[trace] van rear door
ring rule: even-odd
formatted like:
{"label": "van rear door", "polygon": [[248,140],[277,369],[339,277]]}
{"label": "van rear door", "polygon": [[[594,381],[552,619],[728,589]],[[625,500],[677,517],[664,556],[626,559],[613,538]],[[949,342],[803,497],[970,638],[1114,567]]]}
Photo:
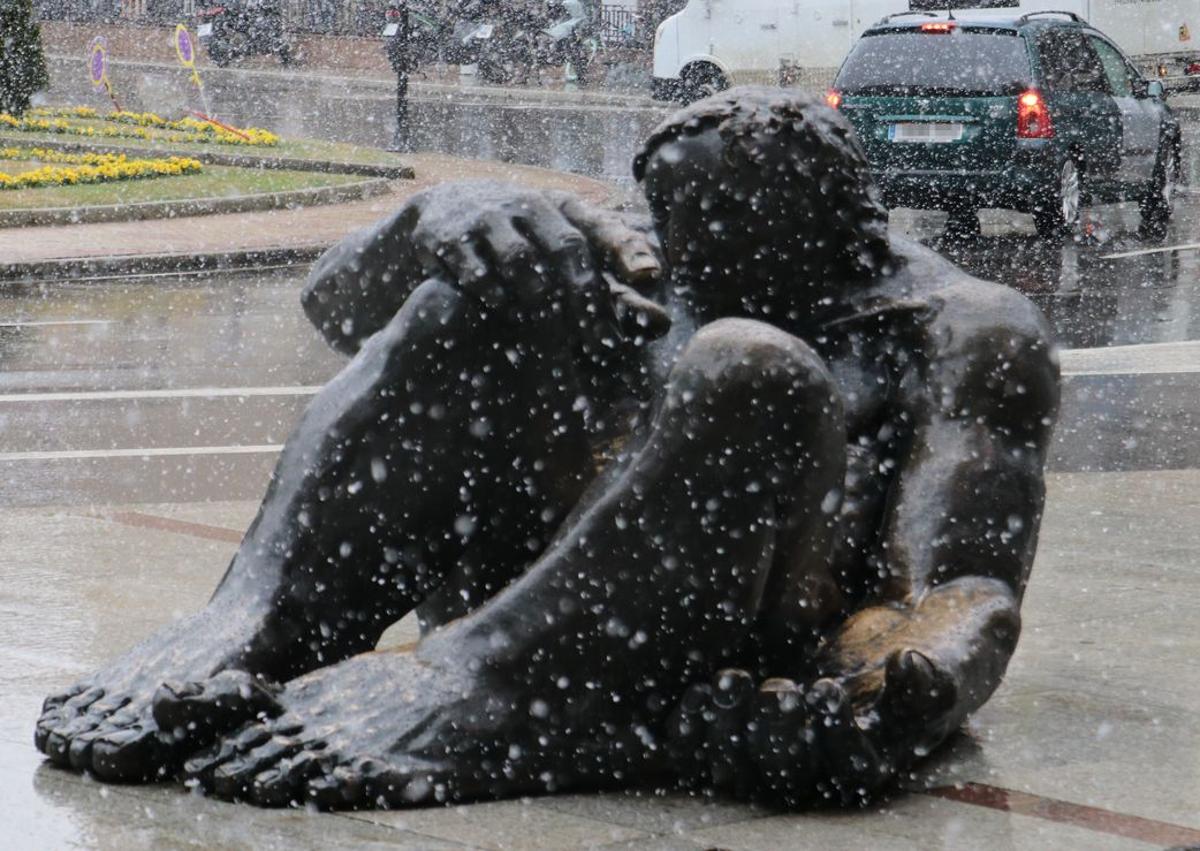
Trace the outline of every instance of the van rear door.
{"label": "van rear door", "polygon": [[790,21],[784,13],[786,4],[775,0],[709,0],[712,9],[711,18],[712,54],[720,59],[728,68],[735,84],[753,83],[774,84],[778,82],[780,60],[785,52],[785,42],[789,40],[785,31]]}

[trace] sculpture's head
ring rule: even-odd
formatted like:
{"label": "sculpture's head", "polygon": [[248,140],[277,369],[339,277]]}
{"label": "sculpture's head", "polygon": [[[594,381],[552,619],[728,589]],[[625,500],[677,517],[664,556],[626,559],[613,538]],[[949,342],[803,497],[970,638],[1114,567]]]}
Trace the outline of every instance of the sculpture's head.
{"label": "sculpture's head", "polygon": [[847,120],[839,113],[801,92],[764,88],[738,88],[696,103],[672,115],[653,133],[633,165],[636,178],[642,181],[675,285],[686,288],[708,310],[724,314],[806,310],[879,273],[891,263],[885,211],[877,199],[864,154]]}

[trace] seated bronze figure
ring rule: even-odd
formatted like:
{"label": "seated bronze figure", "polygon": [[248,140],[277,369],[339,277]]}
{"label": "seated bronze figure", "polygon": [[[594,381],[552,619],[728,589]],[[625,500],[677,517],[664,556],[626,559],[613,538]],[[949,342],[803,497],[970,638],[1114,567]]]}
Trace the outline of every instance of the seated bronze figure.
{"label": "seated bronze figure", "polygon": [[[259,513],[207,608],[150,638],[106,669],[46,702],[35,743],[54,762],[116,781],[192,778],[217,795],[265,805],[313,804],[330,808],[390,807],[606,787],[704,787],[783,806],[864,802],[947,737],[996,690],[1019,638],[1019,607],[1034,555],[1044,499],[1043,464],[1058,405],[1059,381],[1051,334],[1040,312],[1014,290],[972,279],[923,247],[890,237],[857,141],[841,115],[796,92],[741,88],[679,111],[649,139],[635,169],[650,205],[652,226],[558,195],[495,184],[442,186],[417,195],[390,218],[336,246],[316,264],[302,301],[315,326],[352,361],[312,402],[283,451]],[[415,608],[427,632],[414,652],[372,651],[385,629]]]}

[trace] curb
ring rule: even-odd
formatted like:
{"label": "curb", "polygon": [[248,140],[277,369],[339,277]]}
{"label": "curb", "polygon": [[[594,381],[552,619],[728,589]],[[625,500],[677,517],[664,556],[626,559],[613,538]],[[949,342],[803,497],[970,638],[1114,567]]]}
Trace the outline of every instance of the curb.
{"label": "curb", "polygon": [[389,181],[379,178],[339,186],[319,187],[282,192],[225,197],[78,207],[46,208],[0,211],[0,228],[14,228],[150,220],[193,216],[258,212],[304,206],[328,205],[361,200],[386,194],[389,190]]}
{"label": "curb", "polygon": [[46,283],[65,280],[78,280],[216,271],[230,271],[266,267],[294,266],[311,263],[329,248],[330,244],[309,244],[286,247],[277,247],[197,254],[164,254],[132,255],[120,257],[55,259],[22,263],[0,264],[0,283]]}
{"label": "curb", "polygon": [[151,146],[139,147],[56,140],[29,141],[28,134],[17,132],[0,132],[0,139],[21,141],[29,145],[71,153],[88,152],[143,157],[150,155],[165,157],[174,156],[192,158],[209,165],[276,170],[303,171],[330,174],[346,174],[391,180],[415,179],[415,170],[409,166],[387,166],[330,161],[258,156],[247,154],[230,154],[211,151],[199,151]]}

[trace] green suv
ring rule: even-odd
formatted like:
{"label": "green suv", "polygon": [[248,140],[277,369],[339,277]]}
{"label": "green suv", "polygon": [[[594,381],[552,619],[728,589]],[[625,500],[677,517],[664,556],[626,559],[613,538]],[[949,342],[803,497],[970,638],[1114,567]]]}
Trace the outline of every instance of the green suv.
{"label": "green suv", "polygon": [[1180,171],[1180,127],[1158,81],[1147,81],[1111,40],[1072,13],[1044,12],[1009,17],[977,12],[958,15],[909,12],[890,16],[866,31],[845,60],[827,97],[830,105],[843,110],[856,129],[888,206],[947,210],[955,227],[977,233],[979,208],[994,207],[1032,213],[1041,237],[1058,237],[1076,228],[1083,205],[1137,200],[1141,205],[1143,237],[1161,239],[1172,212],[1173,190]]}

